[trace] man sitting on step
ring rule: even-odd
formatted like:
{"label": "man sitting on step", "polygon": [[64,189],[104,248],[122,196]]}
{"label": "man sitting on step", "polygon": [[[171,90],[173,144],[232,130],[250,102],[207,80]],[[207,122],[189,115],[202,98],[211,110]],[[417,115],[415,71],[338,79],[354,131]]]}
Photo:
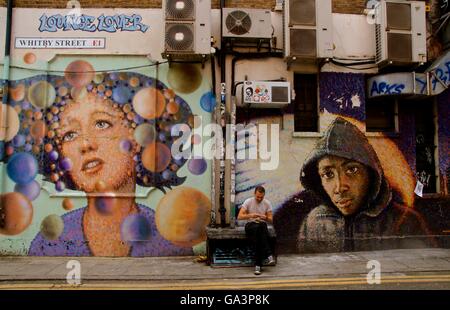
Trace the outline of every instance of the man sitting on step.
{"label": "man sitting on step", "polygon": [[238,220],[245,220],[249,221],[245,225],[245,229],[247,237],[254,247],[256,256],[255,275],[261,275],[263,261],[267,264],[274,264],[274,259],[271,252],[269,237],[269,233],[267,223],[272,223],[273,220],[272,215],[272,204],[266,199],[264,199],[265,193],[264,187],[260,186],[255,188],[254,197],[246,199],[241,208],[238,216]]}

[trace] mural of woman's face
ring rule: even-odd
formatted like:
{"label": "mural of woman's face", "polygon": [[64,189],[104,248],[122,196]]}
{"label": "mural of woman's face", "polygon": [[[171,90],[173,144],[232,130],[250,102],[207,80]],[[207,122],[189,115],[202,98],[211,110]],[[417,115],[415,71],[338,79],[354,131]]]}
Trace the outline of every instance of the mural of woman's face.
{"label": "mural of woman's face", "polygon": [[[77,187],[86,192],[106,191],[121,192],[134,189],[135,179],[135,169],[133,157],[135,153],[135,149],[130,128],[121,111],[114,108],[111,102],[98,98],[94,95],[89,95],[83,100],[69,103],[60,114],[60,122],[61,126],[58,135],[61,145],[62,156],[70,159],[74,165],[69,175]],[[123,147],[124,143],[130,147]]]}
{"label": "mural of woman's face", "polygon": [[330,198],[332,202],[341,212],[345,216],[354,214],[365,203],[369,188],[370,178],[369,169],[364,165],[358,162],[335,156],[326,156],[318,161],[318,172],[320,176],[323,188]]}

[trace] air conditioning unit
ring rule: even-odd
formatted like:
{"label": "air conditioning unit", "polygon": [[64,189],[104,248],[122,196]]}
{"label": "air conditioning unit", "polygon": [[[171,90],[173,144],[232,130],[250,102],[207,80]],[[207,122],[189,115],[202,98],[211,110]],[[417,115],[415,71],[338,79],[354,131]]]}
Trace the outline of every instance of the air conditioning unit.
{"label": "air conditioning unit", "polygon": [[285,55],[289,60],[315,60],[318,58],[331,58],[334,50],[332,34],[333,33],[332,18],[332,7],[331,0],[285,0],[284,7],[285,13],[284,17]]}
{"label": "air conditioning unit", "polygon": [[251,9],[229,8],[223,8],[223,15],[222,36],[225,38],[230,38],[246,40],[259,39],[271,39],[273,30],[271,20],[271,11],[262,9]]}
{"label": "air conditioning unit", "polygon": [[238,106],[244,106],[254,108],[280,108],[287,105],[291,102],[291,88],[289,82],[275,81],[245,81],[243,88],[243,99]]}
{"label": "air conditioning unit", "polygon": [[163,57],[172,59],[177,58],[192,58],[192,56],[198,56],[203,57],[211,53],[211,0],[163,0],[164,32],[165,32]]}
{"label": "air conditioning unit", "polygon": [[381,0],[375,9],[376,53],[376,63],[380,66],[391,64],[407,65],[409,64],[427,62],[426,29],[426,19],[425,2],[419,1],[401,1]]}

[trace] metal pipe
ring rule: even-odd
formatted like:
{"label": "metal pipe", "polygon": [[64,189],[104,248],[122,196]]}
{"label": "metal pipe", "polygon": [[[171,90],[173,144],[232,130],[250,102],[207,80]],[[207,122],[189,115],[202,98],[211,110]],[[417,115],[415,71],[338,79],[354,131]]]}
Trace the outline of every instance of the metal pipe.
{"label": "metal pipe", "polygon": [[[222,136],[225,137],[226,136],[225,125],[227,123],[226,118],[226,94],[224,90],[226,89],[226,54],[224,46],[224,40],[222,35],[223,31],[223,9],[225,5],[225,0],[220,0],[220,25],[221,51],[220,56],[221,78],[221,89],[222,87],[220,102],[218,109],[219,111],[219,116],[217,120],[222,127]],[[225,162],[224,158],[220,158],[219,171],[220,169],[219,178],[220,187],[219,190],[219,203],[220,223],[221,227],[226,227],[226,219],[225,196]],[[224,151],[226,146],[224,144],[222,151]],[[224,153],[220,155],[224,157]]]}
{"label": "metal pipe", "polygon": [[212,54],[210,60],[211,58],[211,67],[212,83],[213,87],[212,88],[212,92],[214,96],[215,99],[216,97],[216,75],[215,60],[215,56],[216,55]]}
{"label": "metal pipe", "polygon": [[226,81],[226,72],[225,68],[226,64],[226,57],[225,46],[223,36],[223,9],[225,6],[225,0],[220,0],[220,40],[221,44],[220,49],[221,50],[220,57],[221,77],[221,83],[225,83]]}
{"label": "metal pipe", "polygon": [[[7,5],[6,30],[5,48],[5,52],[3,64],[3,80],[4,78],[3,93],[2,103],[6,106],[9,101],[10,67],[10,56],[11,36],[12,14],[13,0],[8,0]],[[3,112],[5,115],[0,122],[4,120],[6,124],[1,124],[4,128],[6,134],[8,127],[8,113],[6,108]],[[2,193],[7,182],[3,181],[3,184],[0,184]],[[6,169],[3,169],[3,180],[6,180]]]}
{"label": "metal pipe", "polygon": [[[216,194],[217,190],[216,185],[216,181],[215,183],[217,172],[216,174],[215,167],[213,167],[212,172],[211,178],[212,184],[211,195],[212,207],[210,215],[210,221],[209,226],[211,227],[215,227],[216,223]],[[217,99],[216,94],[216,75],[215,60],[215,56],[213,53],[211,56],[211,64],[212,86],[212,92],[215,99]],[[214,164],[216,163],[216,159],[212,159],[212,163]]]}
{"label": "metal pipe", "polygon": [[10,58],[11,38],[12,12],[13,4],[13,0],[8,0],[7,5],[6,28],[5,49],[3,69],[3,78],[5,82],[3,86],[3,96],[2,103],[6,104],[9,100],[9,88],[10,66]]}

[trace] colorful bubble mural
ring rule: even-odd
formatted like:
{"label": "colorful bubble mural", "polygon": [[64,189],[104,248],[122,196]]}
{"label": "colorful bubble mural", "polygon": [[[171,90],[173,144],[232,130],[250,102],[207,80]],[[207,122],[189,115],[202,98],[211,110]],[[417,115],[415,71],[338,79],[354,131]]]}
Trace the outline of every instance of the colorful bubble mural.
{"label": "colorful bubble mural", "polygon": [[156,212],[156,224],[163,237],[175,244],[181,246],[192,246],[206,240],[206,226],[208,222],[211,205],[210,199],[201,192],[193,188],[182,186],[174,189],[164,196],[159,203]]}
{"label": "colorful bubble mural", "polygon": [[12,140],[15,136],[19,130],[20,126],[20,123],[18,115],[16,110],[12,107],[8,105],[2,104],[1,107],[1,118],[2,124],[6,124],[7,121],[8,123],[8,127],[3,127],[3,125],[0,129],[0,141],[5,141],[7,142]]}
{"label": "colorful bubble mural", "polygon": [[200,105],[204,111],[209,112],[213,112],[216,105],[216,101],[215,97],[212,92],[207,92],[201,97],[200,101]]}
{"label": "colorful bubble mural", "polygon": [[201,83],[202,79],[201,72],[198,65],[192,64],[183,64],[175,63],[170,66],[167,78],[170,85],[174,91],[187,94],[191,93],[198,89]]}
{"label": "colorful bubble mural", "polygon": [[[181,185],[190,183],[190,177],[204,173],[207,163],[200,162],[181,174],[180,169],[187,163],[187,159],[172,157],[171,148],[176,138],[170,132],[175,125],[189,131],[195,105],[185,101],[178,93],[194,93],[203,80],[199,67],[179,66],[164,77],[176,87],[169,88],[160,80],[134,72],[96,72],[94,65],[87,60],[79,59],[71,62],[65,68],[64,75],[42,75],[11,81],[10,102],[1,106],[2,123],[8,123],[0,132],[2,163],[7,178],[4,182],[11,184],[14,192],[1,194],[0,217],[0,239],[25,234],[24,242],[29,244],[28,255],[35,256],[145,256],[191,255],[193,246],[204,240],[204,229],[209,217],[210,199],[200,190],[192,188],[185,189],[180,196],[178,189]],[[136,193],[146,189],[158,189],[163,195],[140,196],[139,202]],[[36,55],[28,53],[23,59],[26,64],[36,63]],[[196,74],[188,86],[182,86],[186,74]],[[168,227],[183,218],[183,230],[179,224]],[[58,203],[50,198],[49,193],[60,199]],[[177,204],[171,203],[170,197],[177,197]],[[153,209],[158,206],[161,217]],[[178,203],[184,204],[185,208],[179,208]],[[66,195],[70,192],[83,194]],[[49,205],[58,205],[56,210]],[[33,217],[39,218],[34,224]]]}
{"label": "colorful bubble mural", "polygon": [[66,81],[74,87],[79,88],[85,86],[91,82],[95,76],[95,72],[93,66],[89,62],[82,60],[78,60],[73,62],[68,65],[65,71],[65,75]]}
{"label": "colorful bubble mural", "polygon": [[195,175],[200,175],[204,173],[206,171],[207,167],[207,163],[205,159],[201,158],[193,158],[188,161],[188,168],[191,173]]}
{"label": "colorful bubble mural", "polygon": [[42,221],[41,226],[41,233],[44,238],[48,240],[56,240],[62,233],[64,229],[64,223],[60,216],[52,214],[48,216]]}
{"label": "colorful bubble mural", "polygon": [[13,193],[8,193],[0,195],[0,234],[7,235],[17,235],[23,232],[31,224],[33,213],[33,209],[30,201],[25,196],[20,193],[11,192]]}
{"label": "colorful bubble mural", "polygon": [[37,58],[35,54],[33,53],[26,53],[24,56],[23,61],[27,64],[32,64],[36,62]]}

